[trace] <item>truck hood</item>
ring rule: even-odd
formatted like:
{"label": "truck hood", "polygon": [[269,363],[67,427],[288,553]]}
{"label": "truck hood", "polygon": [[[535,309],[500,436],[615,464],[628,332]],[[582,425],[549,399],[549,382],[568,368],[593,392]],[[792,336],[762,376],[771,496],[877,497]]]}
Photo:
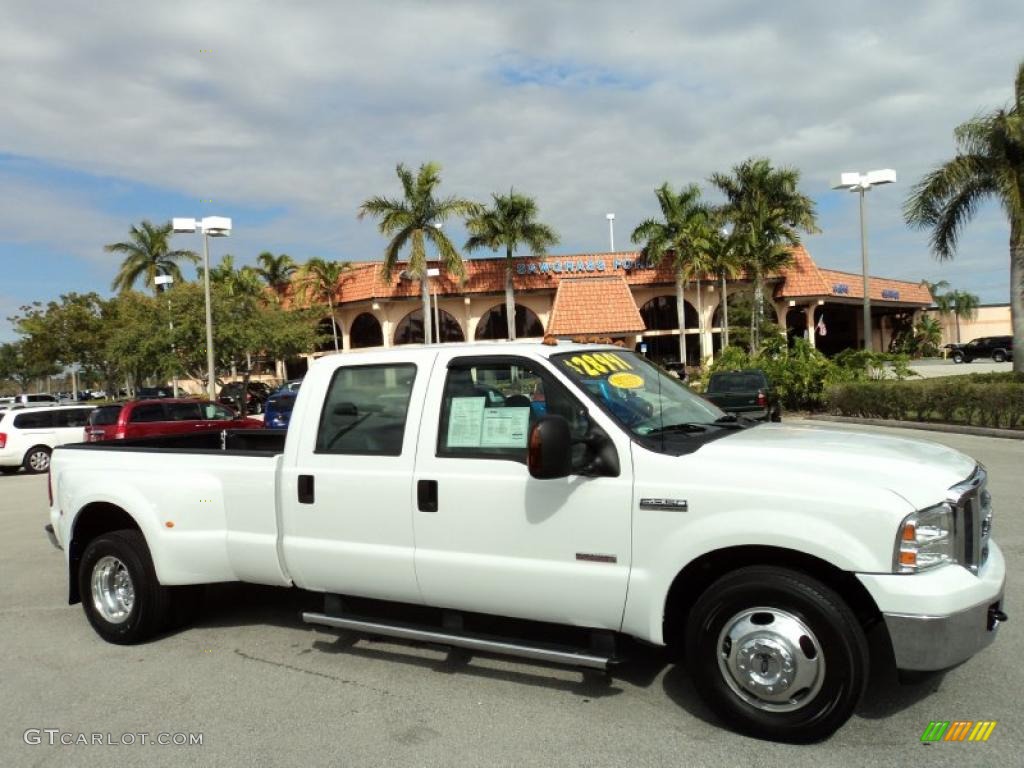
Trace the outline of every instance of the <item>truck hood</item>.
{"label": "truck hood", "polygon": [[817,481],[835,479],[837,488],[855,482],[893,491],[918,509],[941,502],[947,489],[970,476],[977,463],[969,456],[934,442],[817,427],[764,424],[715,441],[704,446],[699,453],[708,459],[729,463],[739,473],[747,466],[763,471],[774,469],[779,477],[790,477],[794,472],[813,473]]}

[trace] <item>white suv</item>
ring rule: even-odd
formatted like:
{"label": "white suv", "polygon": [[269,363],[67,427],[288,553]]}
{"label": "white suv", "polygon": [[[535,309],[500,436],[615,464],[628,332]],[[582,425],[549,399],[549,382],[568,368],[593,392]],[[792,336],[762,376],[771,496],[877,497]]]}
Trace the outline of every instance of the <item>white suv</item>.
{"label": "white suv", "polygon": [[56,446],[84,441],[84,430],[93,406],[76,405],[15,408],[0,412],[0,474],[14,474],[23,466],[28,473],[39,473],[48,471],[51,451]]}

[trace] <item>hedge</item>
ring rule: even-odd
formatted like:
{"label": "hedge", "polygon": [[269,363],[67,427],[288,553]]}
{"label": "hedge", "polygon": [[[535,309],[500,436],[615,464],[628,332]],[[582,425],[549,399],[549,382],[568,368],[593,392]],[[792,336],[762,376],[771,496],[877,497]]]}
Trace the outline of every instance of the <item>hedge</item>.
{"label": "hedge", "polygon": [[826,410],[835,415],[869,418],[892,419],[1010,428],[1024,425],[1024,378],[1014,374],[968,375],[928,380],[902,381],[865,381],[838,384],[827,388],[825,395]]}

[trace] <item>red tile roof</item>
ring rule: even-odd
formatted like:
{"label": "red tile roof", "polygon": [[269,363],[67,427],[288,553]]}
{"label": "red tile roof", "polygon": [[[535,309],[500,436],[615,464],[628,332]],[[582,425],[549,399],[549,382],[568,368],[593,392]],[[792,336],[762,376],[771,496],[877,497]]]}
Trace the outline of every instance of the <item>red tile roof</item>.
{"label": "red tile roof", "polygon": [[[559,256],[517,257],[514,261],[513,285],[516,292],[555,289],[568,280],[600,281],[612,276],[630,286],[673,284],[675,277],[671,264],[651,265],[643,261],[637,251],[609,253],[591,253]],[[783,278],[775,290],[775,298],[828,297],[860,298],[860,275],[820,269],[804,247],[793,248],[793,263],[772,278]],[[338,303],[390,298],[415,298],[421,293],[418,281],[399,278],[407,263],[397,263],[389,281],[382,276],[380,262],[357,262],[341,279],[334,299]],[[506,262],[504,258],[465,259],[466,277],[463,282],[444,271],[437,277],[431,279],[431,288],[444,294],[461,295],[499,293],[504,290]],[[931,305],[932,301],[925,286],[914,283],[871,277],[871,298],[878,302],[894,301]],[[836,292],[835,287],[846,285],[846,293]]]}
{"label": "red tile roof", "polygon": [[622,276],[590,278],[565,278],[559,281],[546,334],[553,336],[567,336],[606,335],[641,332],[646,329],[628,285]]}

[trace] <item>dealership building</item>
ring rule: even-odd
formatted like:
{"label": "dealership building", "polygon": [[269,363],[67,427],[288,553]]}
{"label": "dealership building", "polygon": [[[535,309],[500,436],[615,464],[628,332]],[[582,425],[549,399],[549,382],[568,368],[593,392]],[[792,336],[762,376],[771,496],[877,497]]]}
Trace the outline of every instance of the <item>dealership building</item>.
{"label": "dealership building", "polygon": [[[514,258],[513,274],[517,338],[608,338],[619,340],[659,361],[679,359],[679,331],[674,274],[670,266],[647,263],[636,251]],[[819,267],[803,247],[795,248],[791,265],[766,279],[766,295],[771,301],[768,319],[784,329],[788,337],[802,337],[828,354],[863,344],[862,276]],[[389,281],[382,275],[380,262],[361,262],[343,275],[336,290],[334,318],[342,351],[423,342],[421,284],[403,273],[404,265],[397,265]],[[436,336],[442,342],[482,341],[506,338],[505,259],[466,259],[464,281],[443,272],[428,278]],[[871,276],[869,285],[872,311],[870,334],[873,349],[885,351],[895,331],[933,303],[925,285]],[[722,306],[720,282],[710,277],[698,284],[691,280],[684,289],[687,363],[694,365],[714,356],[721,347]],[[738,295],[751,293],[751,281],[741,278],[727,281],[731,308]],[[334,351],[332,338],[313,356]],[[330,336],[331,318],[326,316],[320,325]]]}

